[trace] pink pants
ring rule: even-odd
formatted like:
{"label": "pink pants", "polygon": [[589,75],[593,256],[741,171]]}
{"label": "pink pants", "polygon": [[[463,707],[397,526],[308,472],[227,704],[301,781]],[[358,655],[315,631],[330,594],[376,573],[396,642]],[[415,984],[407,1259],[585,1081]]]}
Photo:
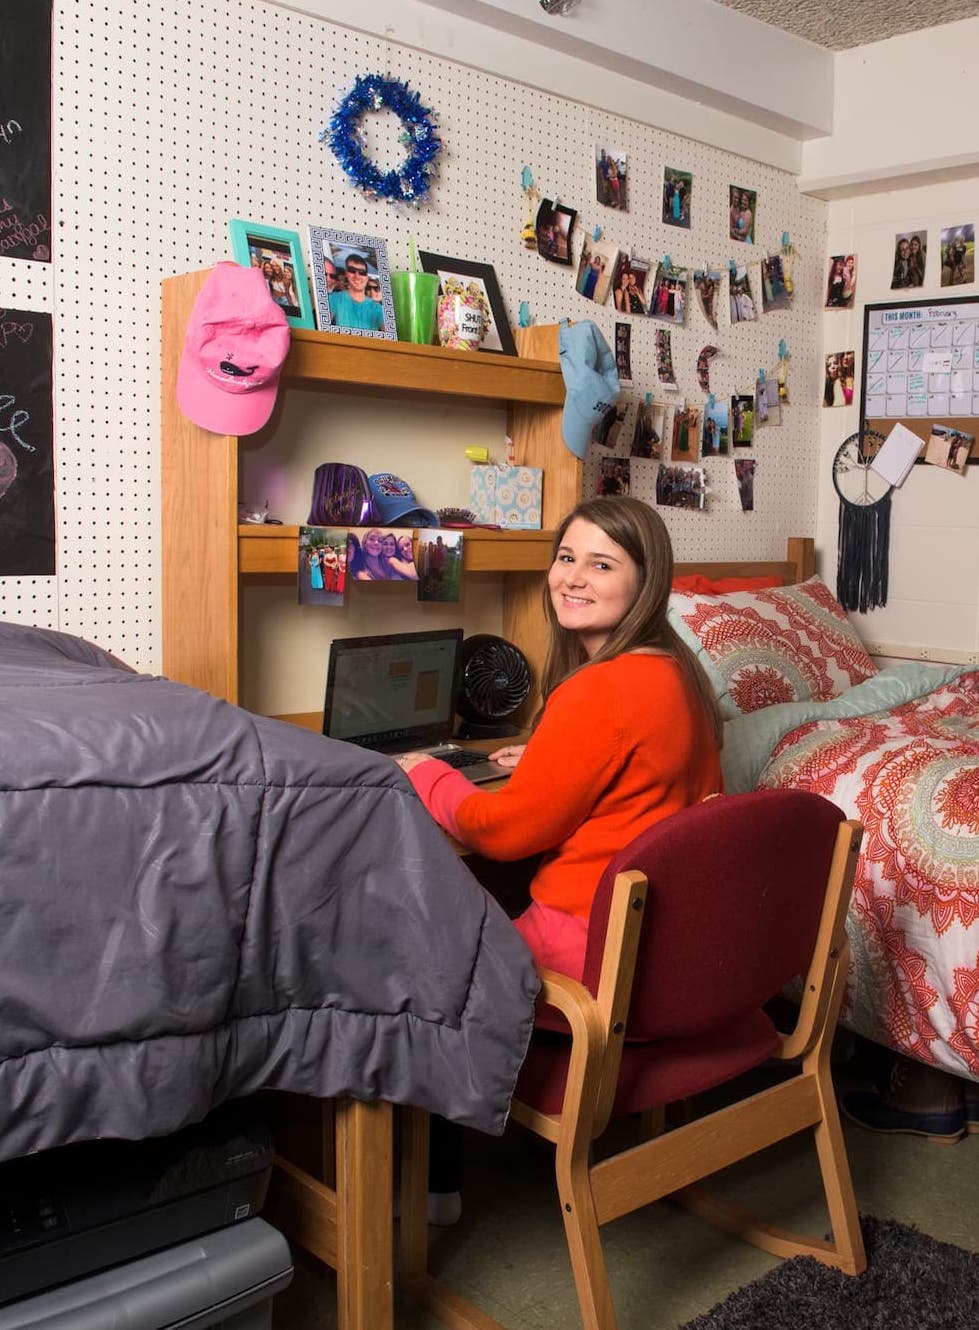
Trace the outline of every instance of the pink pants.
{"label": "pink pants", "polygon": [[531,951],[536,965],[554,970],[580,981],[582,977],[589,920],[534,901],[513,923]]}

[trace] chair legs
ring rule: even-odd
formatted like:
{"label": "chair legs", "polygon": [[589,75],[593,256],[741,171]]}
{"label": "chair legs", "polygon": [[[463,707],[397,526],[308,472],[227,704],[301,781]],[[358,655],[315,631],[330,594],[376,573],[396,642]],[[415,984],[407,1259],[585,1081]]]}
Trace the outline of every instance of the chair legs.
{"label": "chair legs", "polygon": [[[804,1063],[798,1080],[808,1080],[814,1089],[819,1114],[808,1126],[813,1131],[823,1190],[831,1227],[830,1239],[820,1239],[761,1221],[743,1208],[695,1186],[686,1187],[674,1194],[674,1200],[713,1225],[780,1258],[806,1255],[851,1275],[860,1274],[867,1265],[855,1196],[831,1078],[827,1043],[821,1053],[811,1053]],[[773,1095],[772,1116],[777,1113],[777,1090]]]}
{"label": "chair legs", "polygon": [[594,1199],[589,1179],[587,1151],[578,1151],[578,1157],[565,1157],[559,1148],[556,1164],[557,1188],[584,1330],[615,1330],[616,1320]]}
{"label": "chair legs", "polygon": [[[505,1330],[496,1321],[428,1274],[426,1209],[428,1168],[428,1114],[418,1109],[404,1109],[405,1125],[402,1138],[400,1272],[413,1298],[433,1313],[443,1324],[458,1330]],[[584,1330],[616,1330],[616,1320],[595,1207],[588,1174],[588,1142],[580,1142],[558,1148],[555,1169],[560,1205]]]}
{"label": "chair legs", "polygon": [[849,1274],[858,1274],[866,1269],[867,1263],[857,1207],[830,1069],[828,1041],[816,1067],[816,1080],[822,1112],[821,1120],[815,1128],[815,1142],[830,1221],[836,1260],[828,1261]]}

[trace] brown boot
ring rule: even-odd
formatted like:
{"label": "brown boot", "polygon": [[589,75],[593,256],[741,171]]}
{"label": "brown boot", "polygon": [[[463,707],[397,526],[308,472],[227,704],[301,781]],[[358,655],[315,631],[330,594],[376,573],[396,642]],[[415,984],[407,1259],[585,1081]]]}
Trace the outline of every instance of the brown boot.
{"label": "brown boot", "polygon": [[971,1134],[979,1133],[979,1084],[970,1081],[964,1083],[964,1102],[966,1121],[966,1129]]}
{"label": "brown boot", "polygon": [[947,1072],[912,1060],[896,1053],[887,1088],[883,1093],[872,1091],[854,1091],[842,1096],[842,1111],[848,1119],[872,1131],[921,1135],[940,1143],[955,1143],[966,1134],[966,1120],[962,1079]]}

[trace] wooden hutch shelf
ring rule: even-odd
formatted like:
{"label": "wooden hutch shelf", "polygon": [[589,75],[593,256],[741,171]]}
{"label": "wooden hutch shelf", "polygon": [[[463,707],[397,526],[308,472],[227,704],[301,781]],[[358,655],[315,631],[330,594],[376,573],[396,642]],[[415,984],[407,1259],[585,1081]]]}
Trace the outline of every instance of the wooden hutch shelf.
{"label": "wooden hutch shelf", "polygon": [[[552,530],[581,496],[581,463],[563,444],[560,426],[565,387],[559,363],[557,325],[514,330],[520,356],[468,352],[307,330],[293,330],[279,391],[296,387],[429,402],[435,410],[443,403],[504,406],[516,463],[544,469],[543,531],[499,532],[477,529],[465,532],[463,568],[466,573],[497,573],[503,578],[503,633],[525,652],[538,673],[546,646],[540,606],[541,574],[548,566]],[[176,380],[188,319],[208,270],[165,279],[162,286],[162,443],[163,662],[166,675],[237,703],[239,695],[239,591],[243,576],[296,577],[298,527],[244,526],[238,524],[239,439],[204,431],[183,416],[176,402]]]}
{"label": "wooden hutch shelf", "polygon": [[439,402],[447,400],[482,406],[494,403],[560,407],[564,402],[564,385],[559,363],[487,352],[475,352],[298,329],[292,332],[291,348],[283,369],[282,382],[286,385],[362,393],[369,389],[373,395],[421,398]]}
{"label": "wooden hutch shelf", "polygon": [[[465,530],[463,546],[463,571],[467,573],[504,573],[522,571],[544,572],[549,565],[553,531],[498,531],[476,528]],[[238,530],[238,561],[240,574],[288,575],[296,578],[299,527],[295,526],[273,526],[239,525]]]}

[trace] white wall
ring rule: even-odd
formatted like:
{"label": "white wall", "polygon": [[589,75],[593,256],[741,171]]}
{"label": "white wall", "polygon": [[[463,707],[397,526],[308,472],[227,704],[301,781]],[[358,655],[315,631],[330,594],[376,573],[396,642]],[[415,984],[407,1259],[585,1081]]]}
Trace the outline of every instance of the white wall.
{"label": "white wall", "polygon": [[[305,13],[252,0],[55,0],[55,263],[0,265],[0,304],[52,310],[56,324],[56,473],[59,561],[56,579],[0,579],[0,615],[89,636],[144,670],[160,668],[159,549],[159,282],[165,275],[209,266],[229,253],[228,218],[237,216],[302,232],[308,222],[386,238],[393,268],[407,265],[409,233],[426,249],[494,264],[513,321],[524,299],[539,323],[592,316],[612,341],[615,314],[574,294],[572,270],[547,263],[522,247],[521,168],[529,163],[542,190],[580,208],[582,225],[653,261],[670,252],[675,263],[725,265],[734,247],[751,259],[789,231],[800,250],[795,308],[714,333],[694,308],[672,338],[682,397],[703,401],[696,379],[696,352],[708,341],[722,348],[711,375],[718,395],[747,389],[760,368],[774,369],[781,336],[792,351],[793,403],[782,427],[759,438],[755,513],[741,514],[731,461],[710,467],[711,512],[665,510],[679,558],[781,557],[786,536],[812,531],[818,440],[817,396],[805,368],[818,358],[818,318],[826,205],[799,195],[792,174],[586,104],[558,96]],[[348,182],[318,136],[356,73],[379,68],[407,80],[438,113],[446,147],[430,204],[407,212],[369,200]],[[314,710],[322,703],[322,668],[329,639],[347,627],[325,611],[304,618],[302,644],[273,653],[268,672],[277,689],[288,667],[311,658],[316,666],[275,696],[250,694],[253,704],[275,712]],[[444,465],[424,466],[415,438],[401,430],[384,441],[390,468],[413,483],[423,503],[467,502]],[[312,428],[320,460],[356,460],[357,432],[378,435],[368,415],[339,411],[337,398],[325,393]],[[624,148],[631,161],[632,208],[618,214],[595,203],[594,145]],[[662,226],[659,209],[664,164],[694,172],[695,224],[691,232]],[[758,191],[758,243],[750,253],[727,238],[728,189],[731,183]],[[633,320],[634,398],[655,384],[653,322]],[[457,459],[479,423],[446,416],[447,437],[436,443],[424,424],[421,442]],[[305,521],[310,470],[278,516]],[[297,622],[293,588],[273,590],[281,619]],[[447,39],[455,35],[450,16],[417,4]],[[360,608],[395,627],[387,597]],[[640,497],[651,493],[652,464],[646,462]],[[398,601],[397,614],[416,615],[415,602]],[[480,614],[489,589],[473,586]],[[246,614],[246,648],[258,635]],[[500,447],[503,421],[487,426]]]}
{"label": "white wall", "polygon": [[[918,465],[892,496],[890,547],[890,588],[887,606],[852,616],[862,639],[885,655],[904,655],[963,662],[977,659],[979,648],[979,467],[969,466],[964,477],[933,466]],[[823,316],[825,351],[856,349],[858,377],[862,367],[863,304],[944,295],[975,295],[975,285],[940,288],[940,228],[967,222],[979,223],[979,190],[975,179],[969,182],[946,182],[869,194],[829,203],[829,254],[855,253],[859,256],[858,305],[854,311],[827,311]],[[838,503],[831,481],[831,462],[837,447],[858,425],[859,391],[851,407],[822,409],[817,531],[818,567],[830,585],[835,585]],[[928,230],[928,249],[925,284],[919,291],[891,292],[890,287],[896,232]],[[822,366],[814,366],[813,374],[821,377]]]}
{"label": "white wall", "polygon": [[[824,352],[854,348],[862,372],[863,305],[931,295],[975,295],[976,285],[940,288],[940,229],[970,221],[979,226],[979,139],[975,133],[979,106],[979,19],[970,19],[838,53],[836,64],[833,135],[804,144],[800,187],[829,199],[828,254],[857,253],[859,264],[857,304],[852,312],[826,312],[822,317]],[[969,467],[964,478],[929,466],[916,466],[892,499],[889,604],[853,619],[864,640],[888,654],[967,662],[979,652],[979,467]],[[859,391],[852,407],[822,410],[816,558],[829,584],[835,585],[838,507],[829,469],[837,446],[858,427]],[[919,291],[893,292],[890,287],[896,233],[928,231],[929,252],[924,286]],[[813,379],[822,379],[822,364],[812,366]]]}
{"label": "white wall", "polygon": [[846,197],[862,187],[902,189],[913,183],[934,183],[946,175],[974,181],[979,161],[979,17],[912,33],[836,53],[832,134],[803,144],[799,188],[826,197]]}
{"label": "white wall", "polygon": [[[673,0],[616,0],[616,26],[629,55],[616,60],[610,46],[616,38],[606,19],[593,20],[586,5],[565,18],[544,18],[534,0],[520,0],[519,7],[506,0],[360,0],[353,12],[347,0],[274,0],[285,8],[297,9],[448,60],[737,153],[794,174],[800,169],[802,137],[831,127],[832,55],[709,0],[681,6]],[[523,15],[506,30],[502,21],[507,8]],[[736,88],[745,100],[735,102],[730,89]],[[759,72],[745,83],[743,70]],[[757,104],[751,102],[761,86]]]}

